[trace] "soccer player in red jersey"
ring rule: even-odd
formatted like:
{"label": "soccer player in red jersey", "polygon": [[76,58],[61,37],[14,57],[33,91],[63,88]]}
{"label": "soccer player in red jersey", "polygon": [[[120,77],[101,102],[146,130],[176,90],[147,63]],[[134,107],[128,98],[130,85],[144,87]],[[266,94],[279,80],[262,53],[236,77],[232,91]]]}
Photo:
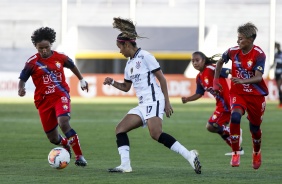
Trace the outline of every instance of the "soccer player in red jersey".
{"label": "soccer player in red jersey", "polygon": [[216,65],[215,75],[213,85],[213,89],[218,92],[221,88],[219,81],[220,72],[224,62],[227,63],[230,59],[232,62],[232,73],[230,93],[230,99],[232,111],[231,116],[230,130],[232,147],[232,157],[230,163],[232,167],[238,167],[240,164],[240,155],[238,154],[239,148],[240,128],[241,118],[247,111],[250,130],[252,137],[253,146],[252,165],[254,169],[258,169],[261,164],[261,140],[262,136],[261,125],[266,105],[265,96],[268,96],[268,89],[262,77],[264,70],[266,56],[261,48],[253,44],[254,41],[257,35],[257,27],[251,23],[246,23],[246,24],[239,26],[237,31],[238,33],[237,46],[229,48],[223,55]]}
{"label": "soccer player in red jersey", "polygon": [[[213,83],[215,66],[214,64],[218,61],[214,59],[220,55],[215,55],[211,57],[207,57],[203,52],[197,51],[192,54],[192,64],[195,69],[199,71],[196,78],[196,85],[197,83],[196,93],[191,96],[187,97],[182,97],[182,102],[185,103],[192,101],[198,100],[204,95],[205,91],[207,91],[216,98],[216,106],[214,111],[212,115],[209,119],[206,125],[207,130],[210,132],[219,134],[226,143],[231,147],[230,129],[226,126],[229,124],[231,114],[229,96],[229,87],[225,78],[227,78],[230,73],[230,69],[225,68],[221,70],[221,74],[219,78],[219,82],[222,86],[222,90],[217,94],[213,89]],[[244,150],[240,147],[240,154],[244,154]],[[242,138],[241,141],[242,143]]]}
{"label": "soccer player in red jersey", "polygon": [[[61,145],[71,153],[70,146],[71,146],[76,156],[75,164],[82,167],[87,165],[87,161],[83,157],[77,133],[71,127],[69,122],[70,118],[71,107],[70,102],[69,87],[65,80],[64,67],[69,68],[77,77],[79,79],[82,90],[88,91],[88,84],[83,78],[80,72],[71,59],[64,54],[51,50],[52,45],[56,39],[56,32],[52,29],[48,27],[41,27],[33,32],[31,40],[38,52],[27,60],[24,68],[21,72],[19,79],[20,79],[18,86],[18,95],[22,97],[26,94],[25,84],[31,75],[35,87],[34,100],[35,105],[38,110],[43,128],[50,142],[56,145]],[[67,138],[65,138],[60,135],[57,127],[58,125]]]}

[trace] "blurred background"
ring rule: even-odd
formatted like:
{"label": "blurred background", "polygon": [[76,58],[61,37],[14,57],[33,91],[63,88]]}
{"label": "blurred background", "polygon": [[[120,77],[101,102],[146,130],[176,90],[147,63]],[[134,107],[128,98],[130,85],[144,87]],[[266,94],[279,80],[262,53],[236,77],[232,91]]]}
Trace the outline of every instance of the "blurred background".
{"label": "blurred background", "polygon": [[[52,48],[65,53],[72,58],[91,85],[91,91],[86,95],[79,90],[78,81],[66,70],[71,88],[71,95],[91,98],[99,96],[134,96],[134,91],[125,94],[103,85],[101,81],[107,76],[115,76],[117,80],[123,80],[123,71],[126,60],[119,52],[115,40],[119,32],[112,28],[113,17],[131,18],[136,24],[138,34],[148,38],[137,40],[137,45],[155,55],[168,79],[169,95],[177,97],[194,93],[195,87],[193,79],[197,73],[190,64],[191,54],[198,50],[203,51],[208,57],[218,53],[222,53],[230,47],[237,45],[237,27],[247,22],[253,22],[258,27],[258,34],[255,44],[261,47],[267,55],[264,77],[267,81],[270,92],[268,99],[273,100],[278,99],[275,81],[273,81],[274,72],[270,69],[274,56],[274,41],[282,43],[282,13],[278,10],[282,10],[282,1],[274,0],[151,0],[50,0],[46,1],[40,0],[0,0],[0,97],[17,97],[17,89],[18,77],[27,59],[37,52],[32,43],[30,38],[34,30],[45,25],[52,28],[57,32],[57,39]],[[32,96],[33,86],[30,79],[27,85],[28,95]]]}

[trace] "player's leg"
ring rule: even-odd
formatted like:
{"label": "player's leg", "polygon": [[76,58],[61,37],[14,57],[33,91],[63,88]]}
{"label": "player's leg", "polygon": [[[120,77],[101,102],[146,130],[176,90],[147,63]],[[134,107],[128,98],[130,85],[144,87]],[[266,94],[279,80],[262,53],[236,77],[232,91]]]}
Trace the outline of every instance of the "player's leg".
{"label": "player's leg", "polygon": [[[70,114],[71,110],[70,99],[66,97],[62,97],[56,101],[55,104],[55,110],[57,118],[58,123],[62,131],[65,135],[68,140],[69,145],[72,147],[74,154],[75,152],[75,156],[76,162],[75,160],[75,165],[84,167],[85,166],[87,165],[87,162],[84,157],[82,153],[81,147],[80,145],[79,138],[75,130],[71,127],[69,122],[70,120]],[[64,145],[65,148],[70,150],[68,145]]]}
{"label": "player's leg", "polygon": [[58,117],[58,122],[60,127],[62,131],[65,135],[67,140],[68,140],[68,144],[63,146],[70,152],[69,144],[71,146],[75,155],[75,160],[76,158],[75,165],[84,167],[85,166],[87,165],[87,162],[84,157],[82,153],[81,147],[80,145],[79,138],[75,130],[71,128],[70,123],[69,124],[70,117],[66,115],[62,115]]}
{"label": "player's leg", "polygon": [[158,117],[153,117],[149,119],[148,118],[147,123],[150,134],[152,138],[165,146],[170,149],[177,153],[181,154],[190,164],[197,174],[201,174],[201,165],[199,160],[197,151],[193,150],[189,151],[173,137],[170,135],[164,132],[162,132],[162,119]]}
{"label": "player's leg", "polygon": [[120,166],[113,168],[108,169],[109,172],[121,172],[123,173],[128,172],[132,172],[132,169],[130,159],[130,148],[129,139],[126,133],[134,129],[142,126],[143,124],[141,117],[138,115],[138,108],[134,108],[129,111],[129,113],[134,113],[132,114],[127,114],[121,121],[117,126],[115,131],[116,135],[116,141],[121,162]]}
{"label": "player's leg", "polygon": [[43,104],[42,102],[38,108],[38,111],[41,121],[44,131],[45,132],[47,137],[51,143],[56,145],[60,145],[64,146],[64,145],[68,144],[68,143],[67,139],[62,137],[59,133],[57,128],[58,124],[55,112],[54,112],[52,104],[49,103],[47,99]]}
{"label": "player's leg", "polygon": [[230,112],[220,112],[219,109],[216,109],[213,114],[208,121],[208,122],[206,125],[207,130],[210,132],[219,134],[223,140],[227,143],[227,145],[231,147],[230,130],[227,126],[230,120]]}
{"label": "player's leg", "polygon": [[246,101],[242,95],[230,94],[230,99],[232,110],[231,114],[230,129],[231,144],[232,150],[232,155],[230,163],[232,167],[238,167],[240,164],[240,132],[241,134],[240,128],[241,118],[244,113],[245,113],[246,105]]}
{"label": "player's leg", "polygon": [[232,152],[232,156],[231,161],[230,163],[232,167],[238,167],[240,164],[240,127],[241,119],[243,112],[242,108],[236,107],[234,108],[233,109],[231,115],[230,132],[231,142]]}
{"label": "player's leg", "polygon": [[265,99],[263,96],[257,96],[259,97],[255,97],[254,96],[255,100],[250,99],[249,105],[248,108],[248,115],[250,130],[252,136],[253,148],[253,155],[252,164],[254,169],[258,169],[260,167],[261,163],[261,147],[262,131],[260,127],[262,122],[263,116],[265,109],[266,106]]}

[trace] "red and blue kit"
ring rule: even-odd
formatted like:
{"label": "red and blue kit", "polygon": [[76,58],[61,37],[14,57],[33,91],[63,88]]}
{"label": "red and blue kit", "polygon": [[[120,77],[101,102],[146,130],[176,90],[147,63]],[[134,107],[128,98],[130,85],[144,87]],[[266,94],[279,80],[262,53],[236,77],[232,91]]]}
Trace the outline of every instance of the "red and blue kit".
{"label": "red and blue kit", "polygon": [[[243,111],[247,110],[248,116],[249,121],[256,125],[260,125],[262,121],[262,117],[264,113],[266,104],[264,96],[268,96],[268,89],[263,79],[259,83],[249,84],[235,84],[231,82],[230,94],[230,98],[232,106],[232,108],[236,107],[240,107]],[[255,76],[255,71],[257,70],[264,74],[265,61],[266,57],[265,54],[260,47],[254,45],[253,47],[247,54],[243,54],[241,49],[238,46],[230,48],[223,54],[222,59],[226,64],[230,59],[232,62],[232,77],[236,77],[240,79],[248,79]]]}
{"label": "red and blue kit", "polygon": [[25,65],[25,66],[20,75],[20,79],[26,82],[31,75],[35,88],[34,99],[35,105],[39,112],[40,116],[45,132],[51,131],[52,129],[56,128],[57,124],[56,125],[57,120],[56,117],[63,115],[69,115],[70,111],[70,104],[69,87],[65,79],[64,71],[64,67],[68,68],[72,68],[75,66],[73,61],[69,57],[64,54],[52,51],[52,55],[47,58],[42,58],[39,53],[36,54],[29,58]]}
{"label": "red and blue kit", "polygon": [[[235,77],[241,79],[247,79],[252,77],[255,76],[255,71],[257,70],[261,72],[262,73],[264,73],[265,61],[266,57],[265,54],[260,47],[254,45],[252,49],[249,53],[245,54],[242,53],[241,49],[237,46],[229,49],[223,54],[222,58],[225,63],[226,63],[230,60],[232,60],[232,77]],[[256,95],[267,96],[268,94],[268,89],[263,79],[261,82],[253,84],[235,84],[231,81],[231,86],[230,93],[233,93],[245,95]]]}
{"label": "red and blue kit", "polygon": [[219,83],[221,84],[223,90],[218,94],[217,95],[213,89],[213,82],[215,70],[215,65],[207,65],[204,70],[197,75],[196,80],[197,85],[196,94],[199,94],[204,95],[204,92],[207,91],[215,97],[216,101],[216,107],[214,112],[212,116],[210,117],[209,122],[212,123],[216,123],[220,125],[222,125],[230,121],[230,107],[229,92],[229,88],[226,79],[229,73],[229,70],[224,68],[222,69],[221,74],[219,79]]}

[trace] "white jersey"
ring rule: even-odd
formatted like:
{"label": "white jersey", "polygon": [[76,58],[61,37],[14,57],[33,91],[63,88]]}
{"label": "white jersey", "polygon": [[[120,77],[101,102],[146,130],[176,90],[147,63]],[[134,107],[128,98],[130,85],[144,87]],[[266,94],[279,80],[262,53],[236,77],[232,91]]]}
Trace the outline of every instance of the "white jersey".
{"label": "white jersey", "polygon": [[165,99],[164,98],[164,96],[160,87],[157,82],[154,73],[155,72],[161,69],[159,64],[153,55],[146,51],[139,48],[136,52],[133,58],[129,59],[126,64],[126,66],[124,72],[124,77],[126,81],[131,82],[132,82],[137,96],[139,100],[139,104],[155,102],[156,101]]}

